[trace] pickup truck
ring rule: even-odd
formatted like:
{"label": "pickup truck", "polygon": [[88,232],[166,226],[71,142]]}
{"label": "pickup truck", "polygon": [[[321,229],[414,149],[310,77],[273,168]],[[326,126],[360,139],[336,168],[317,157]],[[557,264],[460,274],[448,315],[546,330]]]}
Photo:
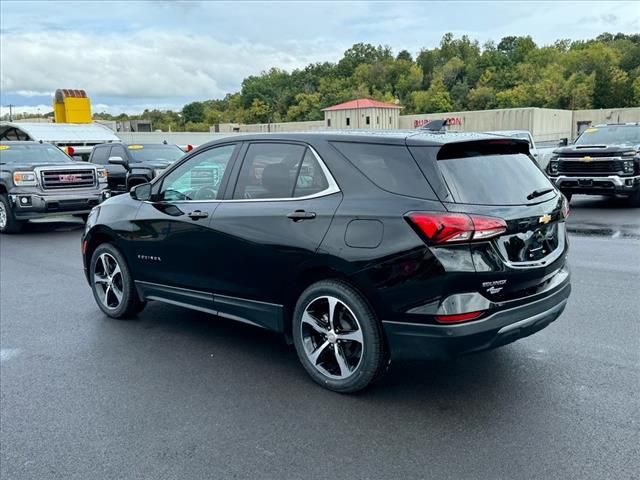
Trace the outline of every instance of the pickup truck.
{"label": "pickup truck", "polygon": [[580,135],[573,145],[555,150],[547,168],[547,173],[569,200],[575,194],[622,196],[627,197],[631,206],[640,207],[640,123],[603,124],[589,128]]}
{"label": "pickup truck", "polygon": [[104,167],[108,172],[108,183],[111,194],[113,195],[129,191],[133,186],[150,181],[185,154],[178,146],[164,143],[146,144],[111,143],[107,144],[96,145],[89,158],[89,162]]}
{"label": "pickup truck", "polygon": [[27,220],[60,215],[73,215],[86,218],[91,209],[107,197],[107,173],[104,168],[84,162],[75,162],[58,147],[44,142],[24,141],[0,142],[0,233],[18,233]]}

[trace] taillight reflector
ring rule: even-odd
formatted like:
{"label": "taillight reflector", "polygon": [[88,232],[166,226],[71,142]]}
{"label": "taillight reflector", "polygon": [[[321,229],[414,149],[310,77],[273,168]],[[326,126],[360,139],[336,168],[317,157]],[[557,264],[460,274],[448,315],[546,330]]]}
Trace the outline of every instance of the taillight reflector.
{"label": "taillight reflector", "polygon": [[475,319],[482,315],[483,311],[476,311],[474,312],[470,312],[458,314],[442,315],[436,315],[435,318],[438,322],[445,323],[455,323],[467,321]]}
{"label": "taillight reflector", "polygon": [[75,150],[74,148],[70,146],[66,146],[64,149],[65,153],[66,153],[70,156],[72,156],[74,154]]}
{"label": "taillight reflector", "polygon": [[407,216],[411,222],[426,238],[431,244],[440,244],[458,242],[466,242],[476,240],[485,240],[500,235],[506,231],[506,222],[501,218],[446,212],[411,212]]}

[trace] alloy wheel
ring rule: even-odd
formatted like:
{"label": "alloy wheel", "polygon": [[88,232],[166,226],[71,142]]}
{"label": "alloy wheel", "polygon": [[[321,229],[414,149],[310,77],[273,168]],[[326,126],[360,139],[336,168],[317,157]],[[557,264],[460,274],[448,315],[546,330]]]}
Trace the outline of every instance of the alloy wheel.
{"label": "alloy wheel", "polygon": [[301,321],[301,333],[303,347],[308,360],[318,371],[329,378],[342,380],[348,378],[356,371],[362,360],[364,347],[362,329],[355,314],[345,303],[333,296],[322,296],[311,301],[305,309]]}
{"label": "alloy wheel", "polygon": [[120,266],[114,256],[108,253],[101,253],[95,263],[93,277],[94,287],[98,297],[104,306],[109,309],[116,309],[122,303],[124,289],[122,272]]}

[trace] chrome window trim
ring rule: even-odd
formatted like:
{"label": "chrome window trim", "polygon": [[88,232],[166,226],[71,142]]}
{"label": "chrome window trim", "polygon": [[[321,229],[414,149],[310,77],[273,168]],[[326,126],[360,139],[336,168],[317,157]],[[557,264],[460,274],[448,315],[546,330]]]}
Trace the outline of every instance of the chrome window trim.
{"label": "chrome window trim", "polygon": [[[178,204],[201,203],[228,203],[251,202],[272,202],[297,201],[313,199],[323,197],[341,192],[340,188],[325,163],[316,151],[311,145],[305,144],[306,148],[310,150],[317,160],[324,175],[327,180],[328,186],[327,188],[317,193],[301,197],[266,198],[264,199],[224,199],[202,200],[181,200],[165,202],[158,202],[144,201],[144,203],[163,203]],[[286,142],[276,142],[279,143],[288,143]]]}

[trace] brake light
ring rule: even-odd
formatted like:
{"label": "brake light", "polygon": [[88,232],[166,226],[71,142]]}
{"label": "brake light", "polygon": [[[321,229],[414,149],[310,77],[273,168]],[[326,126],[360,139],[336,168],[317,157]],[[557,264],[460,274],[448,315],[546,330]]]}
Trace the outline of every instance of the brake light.
{"label": "brake light", "polygon": [[445,323],[455,323],[467,321],[475,319],[482,315],[483,311],[473,311],[475,312],[470,312],[458,314],[440,315],[436,315],[435,318],[438,322]]}
{"label": "brake light", "polygon": [[194,145],[189,144],[187,145],[186,146],[186,152],[188,152],[192,151],[194,147],[192,146]]}
{"label": "brake light", "polygon": [[432,244],[440,244],[471,241],[476,240],[484,240],[498,236],[505,232],[507,227],[505,221],[499,218],[460,213],[440,212],[411,212],[407,216],[413,226]]}
{"label": "brake light", "polygon": [[72,156],[74,154],[75,150],[74,148],[70,146],[66,146],[64,149],[65,153],[66,153],[70,156]]}

